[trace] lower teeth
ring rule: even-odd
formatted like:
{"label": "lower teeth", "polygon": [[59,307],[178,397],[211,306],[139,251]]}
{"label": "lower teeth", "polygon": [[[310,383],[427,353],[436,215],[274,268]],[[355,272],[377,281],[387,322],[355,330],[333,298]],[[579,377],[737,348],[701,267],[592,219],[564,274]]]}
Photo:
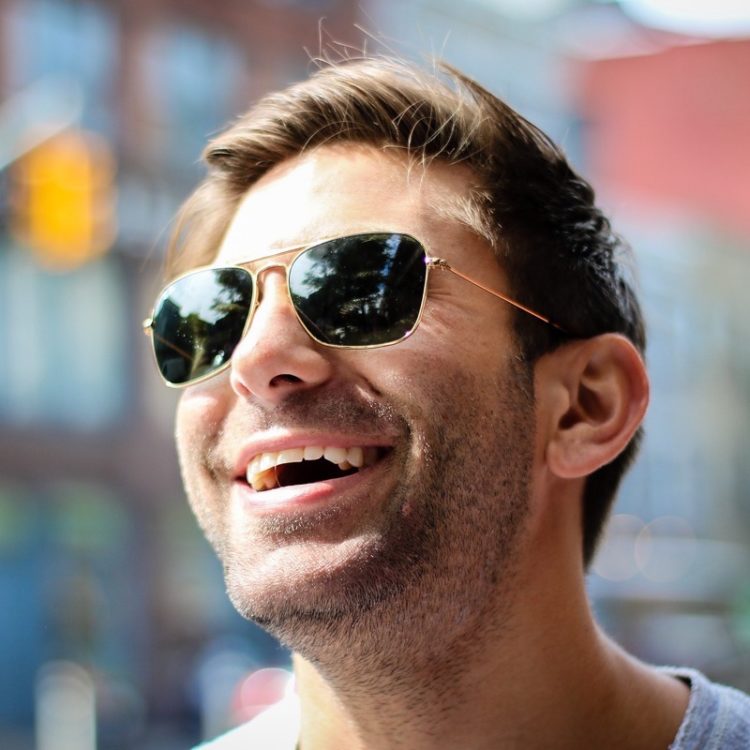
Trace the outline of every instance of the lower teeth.
{"label": "lower teeth", "polygon": [[[300,467],[301,463],[284,464],[266,470],[254,476],[251,485],[256,492],[261,492],[286,486],[292,486],[330,479],[354,473],[359,470],[347,462],[336,465],[330,464],[330,471],[321,468],[311,469],[309,474],[301,474],[295,467]],[[337,475],[333,467],[336,466],[341,473]]]}
{"label": "lower teeth", "polygon": [[[269,468],[254,475],[252,480],[248,480],[253,489],[258,492],[274,489],[285,486],[292,486],[330,479],[353,473],[359,470],[360,460],[357,466],[351,464],[348,460],[344,460],[337,464],[320,456],[302,461],[294,461],[290,463],[284,463]],[[363,450],[363,455],[360,457],[362,467],[369,467],[382,457],[384,450],[376,447],[368,447]]]}

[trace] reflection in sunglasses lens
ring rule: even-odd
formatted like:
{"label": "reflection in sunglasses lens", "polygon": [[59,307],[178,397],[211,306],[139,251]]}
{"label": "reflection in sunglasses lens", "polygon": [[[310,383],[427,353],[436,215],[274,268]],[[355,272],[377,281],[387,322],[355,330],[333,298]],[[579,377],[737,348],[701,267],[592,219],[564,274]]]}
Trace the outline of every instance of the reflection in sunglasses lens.
{"label": "reflection in sunglasses lens", "polygon": [[335,239],[310,248],[294,261],[289,274],[290,291],[296,310],[312,335],[323,343],[342,346],[369,346],[395,342],[407,335],[417,322],[422,302],[426,271],[424,249],[414,238],[398,234],[370,234]]}
{"label": "reflection in sunglasses lens", "polygon": [[157,362],[164,379],[173,384],[181,384],[201,377],[217,369],[227,362],[241,337],[251,304],[253,283],[249,272],[239,268],[204,269],[177,280],[165,289],[157,302],[154,318],[153,336]]}

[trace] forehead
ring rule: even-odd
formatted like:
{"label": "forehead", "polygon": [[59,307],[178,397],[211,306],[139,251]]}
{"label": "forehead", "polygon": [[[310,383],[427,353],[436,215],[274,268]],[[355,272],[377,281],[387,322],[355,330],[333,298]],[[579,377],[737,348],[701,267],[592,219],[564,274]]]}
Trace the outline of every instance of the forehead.
{"label": "forehead", "polygon": [[347,144],[319,148],[279,164],[250,188],[240,203],[222,241],[216,261],[230,263],[252,260],[280,248],[309,244],[324,238],[370,231],[400,231],[414,235],[430,246],[447,232],[465,230],[459,207],[471,193],[471,172],[466,168],[437,163],[426,166],[415,164],[397,151],[382,151],[372,147]]}

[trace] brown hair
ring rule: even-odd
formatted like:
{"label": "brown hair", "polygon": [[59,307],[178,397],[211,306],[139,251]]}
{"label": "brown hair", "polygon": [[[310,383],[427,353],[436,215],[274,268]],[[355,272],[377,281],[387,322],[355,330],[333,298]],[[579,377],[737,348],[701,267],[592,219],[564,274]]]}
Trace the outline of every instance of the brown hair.
{"label": "brown hair", "polygon": [[[245,115],[208,145],[204,155],[210,169],[207,177],[181,209],[169,253],[168,270],[170,275],[211,261],[242,196],[253,183],[274,166],[310,148],[333,142],[358,142],[382,148],[399,148],[423,163],[435,159],[471,167],[482,187],[471,199],[475,230],[489,241],[506,271],[513,294],[529,307],[540,310],[580,338],[615,331],[628,337],[642,353],[646,344],[641,310],[628,274],[629,250],[611,228],[608,220],[595,205],[593,188],[572,169],[560,149],[541,131],[498,98],[456,70],[443,66],[440,72],[428,72],[403,62],[384,58],[367,58],[326,65],[305,81],[263,98]],[[589,565],[620,481],[637,450],[641,431],[620,456],[588,478],[583,500],[583,553],[585,564]],[[521,350],[529,366],[564,340],[556,330],[522,314],[515,314],[514,324]]]}

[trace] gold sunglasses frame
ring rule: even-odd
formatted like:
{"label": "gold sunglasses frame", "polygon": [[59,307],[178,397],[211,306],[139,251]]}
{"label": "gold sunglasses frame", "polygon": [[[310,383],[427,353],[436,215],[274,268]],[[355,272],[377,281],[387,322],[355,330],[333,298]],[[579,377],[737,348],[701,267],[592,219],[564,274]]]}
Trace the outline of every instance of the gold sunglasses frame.
{"label": "gold sunglasses frame", "polygon": [[[567,335],[567,331],[547,317],[503,293],[488,286],[456,269],[445,259],[431,255],[426,245],[408,233],[374,231],[326,238],[303,246],[297,245],[280,249],[264,256],[237,263],[200,266],[175,277],[157,294],[157,303],[167,289],[184,278],[208,270],[239,269],[250,274],[253,284],[251,303],[239,342],[247,335],[260,299],[259,277],[264,272],[274,268],[284,269],[286,291],[293,311],[304,331],[313,341],[328,348],[361,350],[382,348],[400,343],[410,337],[419,326],[426,303],[430,276],[433,269],[447,271],[527,314]],[[349,239],[357,237],[379,236],[400,235],[417,243],[424,253],[426,269],[421,301],[418,314],[414,324],[403,336],[395,340],[379,344],[356,345],[334,344],[322,341],[312,334],[305,324],[293,301],[289,285],[289,272],[295,261],[304,253],[336,239]],[[216,369],[183,383],[172,383],[165,378],[156,359],[156,352],[153,344],[155,304],[150,315],[142,323],[144,333],[152,338],[152,351],[160,377],[168,387],[179,389],[200,383],[221,373],[231,365],[232,357]],[[286,262],[267,262],[291,253],[295,254]],[[249,268],[260,263],[264,264],[257,269]]]}

